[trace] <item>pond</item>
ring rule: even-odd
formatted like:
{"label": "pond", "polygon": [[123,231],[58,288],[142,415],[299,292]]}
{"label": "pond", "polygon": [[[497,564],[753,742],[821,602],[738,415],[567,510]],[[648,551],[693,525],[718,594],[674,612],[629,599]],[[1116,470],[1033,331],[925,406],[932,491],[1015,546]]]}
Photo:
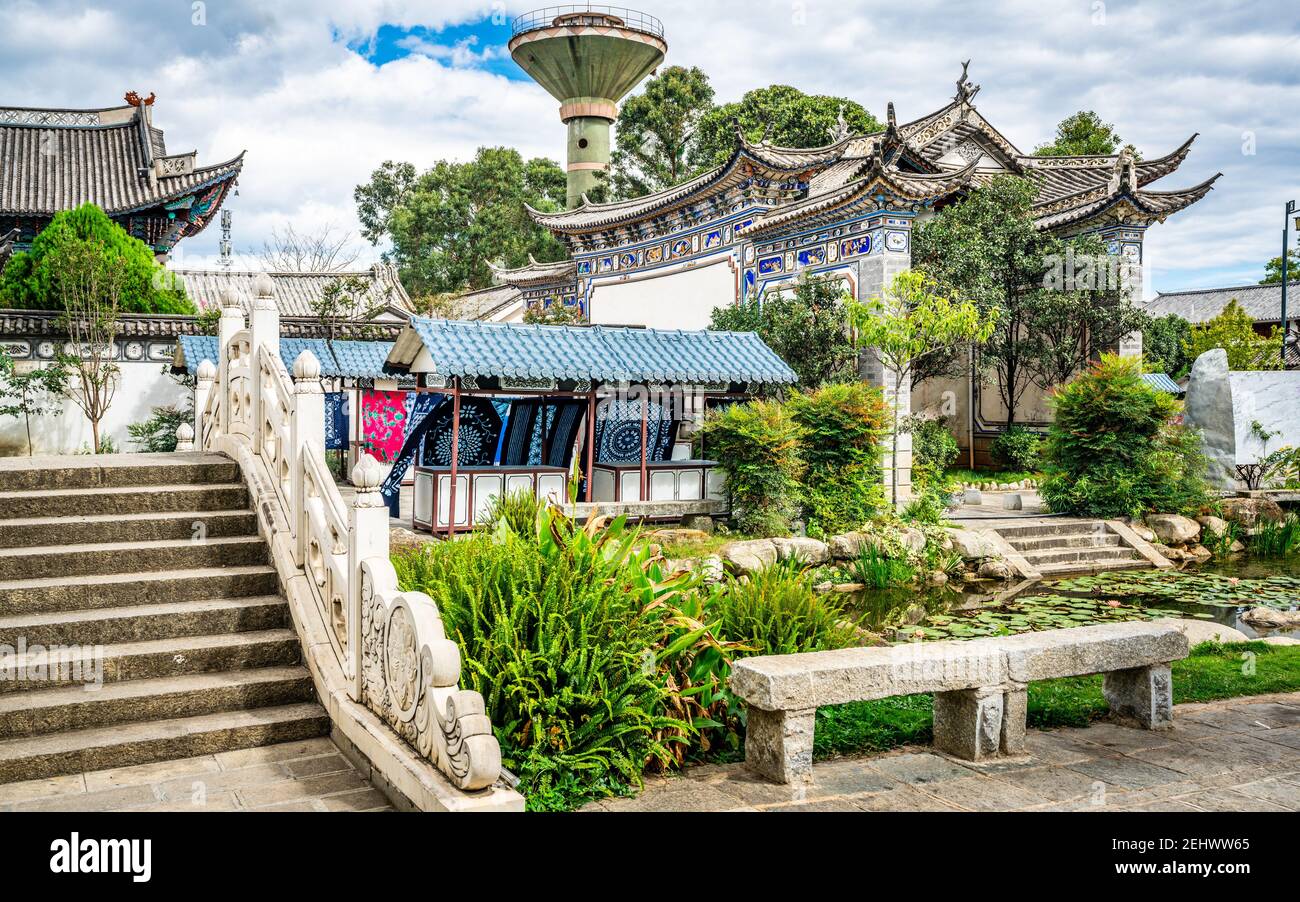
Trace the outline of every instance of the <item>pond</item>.
{"label": "pond", "polygon": [[[1174,571],[1124,570],[1041,581],[1028,581],[982,592],[967,586],[868,590],[851,595],[848,608],[863,626],[892,640],[966,638],[1086,625],[1101,622],[1182,617],[1222,623],[1256,639],[1262,634],[1240,619],[1248,609],[1261,605],[1290,611],[1300,607],[1300,556],[1282,558],[1248,558]],[[1263,634],[1300,636],[1300,631],[1272,631]]]}

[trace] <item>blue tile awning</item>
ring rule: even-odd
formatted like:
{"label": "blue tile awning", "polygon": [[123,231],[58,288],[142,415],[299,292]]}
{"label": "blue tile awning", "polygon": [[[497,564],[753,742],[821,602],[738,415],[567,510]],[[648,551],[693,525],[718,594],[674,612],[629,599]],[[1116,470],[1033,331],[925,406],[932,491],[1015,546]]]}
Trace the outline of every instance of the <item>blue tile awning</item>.
{"label": "blue tile awning", "polygon": [[572,380],[576,381],[689,384],[740,383],[794,384],[798,378],[788,365],[754,333],[667,330],[593,326],[585,327],[438,320],[414,317],[387,359],[390,371],[430,372],[445,377]]}
{"label": "blue tile awning", "polygon": [[[384,371],[385,363],[393,348],[393,342],[340,340],[329,342],[323,339],[281,338],[280,353],[287,369],[292,371],[293,363],[304,350],[310,350],[320,360],[322,377],[339,378],[377,379],[388,378]],[[172,369],[183,370],[193,377],[202,360],[207,359],[217,363],[218,343],[216,336],[188,336],[179,336]]]}
{"label": "blue tile awning", "polygon": [[1159,373],[1142,374],[1142,379],[1151,387],[1159,391],[1176,395],[1183,394],[1184,390],[1167,374]]}

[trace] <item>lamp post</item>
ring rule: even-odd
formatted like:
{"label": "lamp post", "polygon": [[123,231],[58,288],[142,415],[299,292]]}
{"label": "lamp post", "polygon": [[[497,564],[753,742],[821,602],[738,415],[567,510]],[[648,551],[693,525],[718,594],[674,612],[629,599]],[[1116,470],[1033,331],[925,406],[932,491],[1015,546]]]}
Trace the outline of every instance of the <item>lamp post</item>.
{"label": "lamp post", "polygon": [[[1282,262],[1281,272],[1282,278],[1281,303],[1281,322],[1283,334],[1281,351],[1283,369],[1287,369],[1288,361],[1287,353],[1288,347],[1289,324],[1287,306],[1287,301],[1289,274],[1289,233],[1291,225],[1291,220],[1296,211],[1296,200],[1287,201],[1284,219]],[[1295,217],[1296,228],[1300,232],[1300,217]]]}

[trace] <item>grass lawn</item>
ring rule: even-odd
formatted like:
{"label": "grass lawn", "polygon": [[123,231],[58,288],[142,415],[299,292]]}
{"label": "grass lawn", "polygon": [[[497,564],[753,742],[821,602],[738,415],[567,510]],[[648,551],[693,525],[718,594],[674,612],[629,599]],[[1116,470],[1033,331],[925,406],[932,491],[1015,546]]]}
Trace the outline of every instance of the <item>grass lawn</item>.
{"label": "grass lawn", "polygon": [[944,474],[945,478],[964,484],[980,484],[988,482],[1000,484],[1005,483],[1013,483],[1028,479],[1042,479],[1042,474],[1033,472],[1005,471],[977,471],[966,469],[948,469]]}
{"label": "grass lawn", "polygon": [[[1172,664],[1175,704],[1300,690],[1300,646],[1272,646],[1262,643],[1218,645],[1208,643],[1193,649],[1189,658]],[[932,699],[930,695],[901,697],[819,709],[815,733],[815,754],[819,758],[880,751],[907,744],[926,744],[932,741]],[[1028,693],[1028,723],[1032,727],[1084,726],[1109,712],[1102,694],[1101,675],[1032,683]],[[1247,653],[1253,654],[1253,661],[1242,657]]]}

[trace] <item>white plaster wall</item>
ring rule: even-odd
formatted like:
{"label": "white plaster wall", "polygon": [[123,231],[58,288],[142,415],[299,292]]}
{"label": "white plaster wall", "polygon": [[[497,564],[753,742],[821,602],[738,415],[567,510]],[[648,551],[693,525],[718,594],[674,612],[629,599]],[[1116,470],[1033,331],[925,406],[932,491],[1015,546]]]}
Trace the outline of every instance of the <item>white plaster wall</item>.
{"label": "white plaster wall", "polygon": [[[118,388],[101,426],[102,436],[111,437],[120,452],[131,452],[141,450],[129,442],[128,425],[148,419],[154,407],[173,405],[184,408],[187,397],[192,398],[192,390],[185,388],[164,371],[164,365],[157,362],[120,363]],[[78,407],[70,401],[65,401],[62,415],[34,418],[31,423],[33,450],[35,454],[71,454],[91,445],[92,433],[90,424]],[[6,417],[0,420],[0,456],[26,455],[26,432],[22,419]]]}
{"label": "white plaster wall", "polygon": [[[1300,447],[1300,371],[1242,371],[1229,373],[1238,464],[1257,463],[1262,454],[1274,451],[1284,446]],[[1254,421],[1259,421],[1267,432],[1282,433],[1269,441],[1266,447],[1250,432]]]}
{"label": "white plaster wall", "polygon": [[675,272],[667,275],[623,282],[598,284],[593,290],[590,302],[590,322],[601,325],[631,325],[667,329],[698,330],[708,329],[713,308],[734,302],[736,295],[736,277],[727,257],[715,263]]}

